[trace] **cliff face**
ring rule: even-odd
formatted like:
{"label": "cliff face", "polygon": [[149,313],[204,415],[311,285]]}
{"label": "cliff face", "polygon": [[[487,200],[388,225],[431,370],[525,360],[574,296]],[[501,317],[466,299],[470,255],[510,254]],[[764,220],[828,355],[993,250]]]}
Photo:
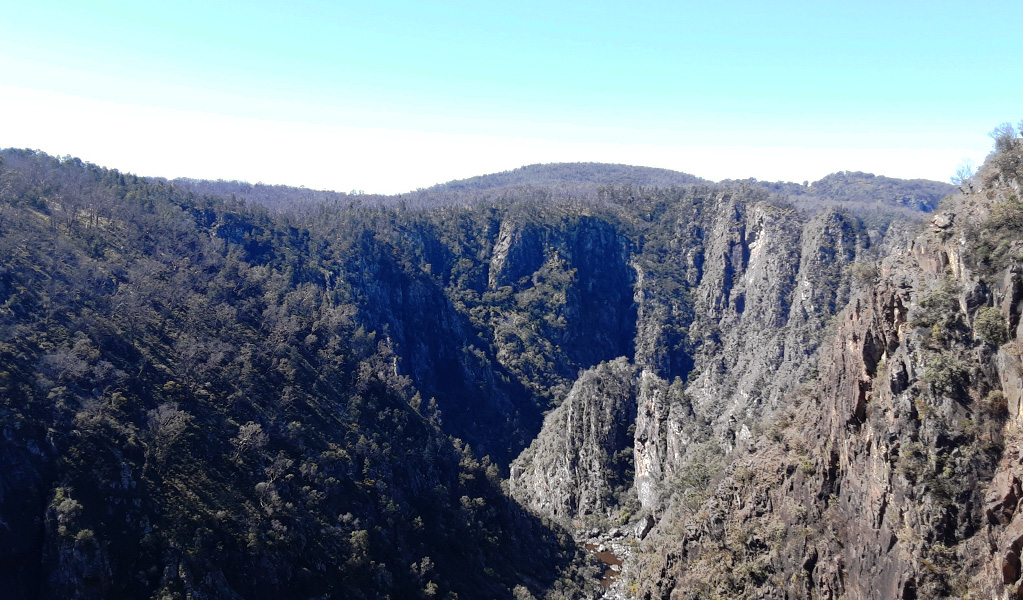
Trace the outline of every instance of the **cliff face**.
{"label": "cliff face", "polygon": [[706,270],[694,292],[694,321],[689,330],[694,344],[695,366],[687,391],[699,413],[714,421],[715,428],[730,447],[736,438],[748,439],[751,423],[773,409],[794,384],[804,377],[810,365],[807,359],[817,350],[822,326],[845,303],[850,291],[849,267],[870,247],[866,230],[856,219],[826,210],[808,219],[795,211],[760,202],[748,208],[742,216],[732,211],[720,212],[708,248]]}
{"label": "cliff face", "polygon": [[[631,355],[636,321],[632,285],[635,275],[628,263],[632,247],[625,234],[613,223],[597,217],[581,216],[546,225],[514,218],[503,220],[489,263],[489,286],[492,291],[510,289],[515,299],[517,317],[529,322],[529,327],[539,332],[560,356],[554,356],[551,365],[558,375],[574,377],[577,368],[585,368],[617,356]],[[527,337],[515,332],[517,341]],[[512,343],[505,337],[504,344]]]}
{"label": "cliff face", "polygon": [[634,445],[635,477],[635,490],[639,501],[644,508],[660,505],[661,497],[667,493],[665,483],[679,480],[682,475],[681,468],[686,464],[685,455],[696,448],[699,441],[707,435],[705,429],[703,437],[697,426],[701,421],[696,417],[689,399],[685,396],[681,379],[671,385],[648,370],[644,370],[640,375]]}
{"label": "cliff face", "polygon": [[539,431],[542,411],[564,398],[577,372],[618,356],[631,355],[636,322],[632,286],[635,275],[629,264],[630,242],[616,224],[594,216],[562,215],[542,221],[509,211],[456,214],[449,223],[421,214],[396,223],[367,223],[358,236],[352,260],[332,278],[349,290],[359,308],[357,319],[394,353],[393,375],[413,382],[425,400],[434,397],[446,430],[505,467]]}
{"label": "cliff face", "polygon": [[[681,205],[666,252],[649,252],[634,260],[638,322],[634,361],[639,372],[628,399],[636,414],[629,443],[605,444],[622,425],[591,418],[589,428],[570,427],[573,414],[609,414],[621,399],[592,392],[592,373],[584,373],[564,404],[548,418],[536,442],[513,464],[512,493],[539,513],[586,522],[595,505],[580,500],[608,487],[598,460],[630,445],[634,453],[632,489],[598,508],[604,518],[627,520],[633,511],[630,496],[659,522],[627,569],[639,597],[915,598],[975,595],[1010,597],[1020,584],[1023,528],[1019,422],[1021,391],[1019,336],[1021,332],[1020,207],[1012,181],[994,180],[983,189],[956,197],[914,238],[891,232],[883,238],[850,215],[825,210],[810,215],[742,194],[720,195],[698,207]],[[672,378],[672,366],[690,365],[687,382]],[[672,334],[678,345],[664,350]]]}
{"label": "cliff face", "polygon": [[850,305],[824,363],[827,369],[817,394],[822,408],[815,421],[818,447],[830,447],[827,460],[834,462],[831,481],[813,482],[838,490],[837,499],[821,517],[846,524],[844,534],[818,553],[844,566],[826,582],[832,588],[844,587],[849,595],[862,598],[874,593],[902,597],[930,597],[971,593],[998,597],[1013,590],[1019,575],[1019,537],[1014,535],[1019,421],[1018,268],[1012,264],[992,268],[979,263],[975,251],[991,233],[986,230],[992,214],[1014,203],[1011,189],[994,186],[975,194],[958,197],[906,251],[884,261],[880,282]]}
{"label": "cliff face", "polygon": [[[840,313],[818,354],[807,361],[816,370],[782,399],[713,483],[713,492],[700,504],[671,498],[636,567],[637,593],[644,598],[749,597],[780,598],[850,598],[1017,597],[1020,573],[1020,466],[1019,257],[1019,204],[1012,184],[997,180],[982,190],[957,197],[907,246],[890,254]],[[665,413],[640,410],[640,418]],[[651,418],[663,428],[671,418]]]}
{"label": "cliff face", "polygon": [[623,357],[608,363],[603,363],[582,373],[561,405],[549,414],[538,437],[511,465],[510,491],[512,496],[531,509],[559,520],[594,514],[606,516],[620,501],[632,484],[632,434],[630,424],[634,422],[636,413],[636,394],[633,366]]}

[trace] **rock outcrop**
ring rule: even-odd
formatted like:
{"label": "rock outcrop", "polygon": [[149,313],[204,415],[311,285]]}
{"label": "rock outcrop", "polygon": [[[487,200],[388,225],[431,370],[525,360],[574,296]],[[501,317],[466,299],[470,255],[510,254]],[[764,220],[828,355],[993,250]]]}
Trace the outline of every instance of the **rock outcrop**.
{"label": "rock outcrop", "polygon": [[677,479],[679,466],[683,465],[686,452],[699,437],[691,428],[697,421],[693,408],[684,394],[682,380],[677,380],[671,385],[648,370],[644,370],[639,377],[637,400],[637,413],[634,442],[635,458],[635,476],[634,485],[639,502],[644,507],[659,506],[662,495],[667,491],[664,484]]}
{"label": "rock outcrop", "polygon": [[636,391],[633,366],[623,357],[599,365],[580,374],[564,402],[547,416],[539,437],[512,463],[509,487],[512,496],[531,509],[559,520],[567,520],[586,515],[608,515],[632,486],[632,425],[636,416]]}

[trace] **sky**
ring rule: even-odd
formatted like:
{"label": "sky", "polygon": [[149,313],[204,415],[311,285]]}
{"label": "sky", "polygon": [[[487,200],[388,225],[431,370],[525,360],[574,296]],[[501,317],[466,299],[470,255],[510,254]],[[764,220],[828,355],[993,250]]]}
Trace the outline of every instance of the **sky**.
{"label": "sky", "polygon": [[947,181],[964,159],[980,165],[992,144],[986,133],[1002,122],[1023,120],[1023,63],[1014,24],[1023,23],[1023,2],[677,2],[391,1],[178,1],[0,0],[0,147],[33,148],[147,176],[230,179],[338,190],[395,193],[534,163],[596,161],[670,168],[714,180],[753,177],[763,180],[813,181],[840,169]]}

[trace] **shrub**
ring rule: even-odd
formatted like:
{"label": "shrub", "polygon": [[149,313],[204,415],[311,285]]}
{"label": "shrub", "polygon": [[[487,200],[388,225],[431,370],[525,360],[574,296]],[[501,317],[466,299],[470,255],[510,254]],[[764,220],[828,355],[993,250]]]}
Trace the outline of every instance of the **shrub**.
{"label": "shrub", "polygon": [[1014,261],[1020,261],[1020,256],[1014,244],[1022,238],[1019,232],[1023,232],[1023,202],[1013,195],[1005,202],[999,203],[992,207],[990,216],[979,226],[967,230],[967,240],[972,251],[969,255],[983,273],[990,276],[1003,270]]}
{"label": "shrub", "polygon": [[951,328],[955,323],[960,307],[958,296],[960,291],[954,280],[947,277],[938,289],[921,300],[912,318],[912,326],[917,327],[939,327],[943,329]]}
{"label": "shrub", "polygon": [[1008,334],[1004,319],[1000,310],[994,307],[985,306],[980,308],[976,316],[974,324],[974,329],[977,336],[989,344],[998,347],[1005,343],[1008,339]]}
{"label": "shrub", "polygon": [[898,464],[898,469],[907,479],[911,484],[915,484],[926,471],[928,464],[928,460],[926,452],[922,444],[918,442],[908,442],[903,444],[899,455]]}
{"label": "shrub", "polygon": [[850,272],[855,283],[862,287],[866,287],[876,283],[879,273],[876,263],[872,262],[859,262],[851,265]]}
{"label": "shrub", "polygon": [[946,351],[933,355],[929,361],[924,373],[923,380],[929,385],[932,392],[936,394],[953,395],[965,387],[968,376],[968,370],[963,360],[955,353]]}
{"label": "shrub", "polygon": [[995,390],[990,392],[983,401],[982,410],[993,418],[1001,420],[1008,416],[1008,407],[1007,400],[1003,392],[999,390]]}

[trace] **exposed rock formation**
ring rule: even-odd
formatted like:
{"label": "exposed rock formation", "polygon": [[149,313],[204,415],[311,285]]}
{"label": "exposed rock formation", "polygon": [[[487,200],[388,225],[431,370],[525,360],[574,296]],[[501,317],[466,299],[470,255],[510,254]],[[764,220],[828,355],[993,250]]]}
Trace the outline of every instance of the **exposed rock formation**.
{"label": "exposed rock formation", "polygon": [[636,414],[634,369],[625,357],[603,363],[582,373],[561,405],[549,414],[539,436],[511,465],[510,491],[513,497],[532,509],[560,520],[593,514],[606,514],[621,502],[621,497],[632,485],[632,427]]}
{"label": "exposed rock formation", "polygon": [[[1023,521],[1020,511],[1019,338],[1019,276],[1014,261],[984,259],[987,246],[1013,248],[1009,230],[1000,224],[1020,209],[1010,191],[995,186],[959,199],[905,250],[895,252],[881,263],[877,282],[863,287],[839,315],[834,331],[813,360],[820,375],[791,390],[738,455],[722,473],[710,497],[698,507],[673,500],[648,540],[636,580],[644,598],[751,597],[776,598],[857,598],[1018,597]],[[809,298],[798,296],[794,304],[810,305]]]}
{"label": "exposed rock formation", "polygon": [[813,364],[807,359],[816,351],[825,322],[846,303],[850,288],[849,268],[870,244],[864,227],[854,218],[831,211],[820,212],[807,221],[796,212],[762,202],[749,207],[739,219],[737,210],[720,213],[710,242],[706,270],[694,292],[694,322],[690,329],[694,345],[695,367],[687,391],[699,413],[712,420],[727,447],[748,438],[752,423],[778,404],[807,373]]}
{"label": "exposed rock formation", "polygon": [[684,463],[684,455],[696,440],[696,436],[691,429],[696,420],[692,407],[683,392],[680,379],[670,386],[647,369],[640,374],[634,447],[635,451],[635,487],[638,499],[643,507],[657,506],[665,490],[662,484],[678,478],[677,468]]}

